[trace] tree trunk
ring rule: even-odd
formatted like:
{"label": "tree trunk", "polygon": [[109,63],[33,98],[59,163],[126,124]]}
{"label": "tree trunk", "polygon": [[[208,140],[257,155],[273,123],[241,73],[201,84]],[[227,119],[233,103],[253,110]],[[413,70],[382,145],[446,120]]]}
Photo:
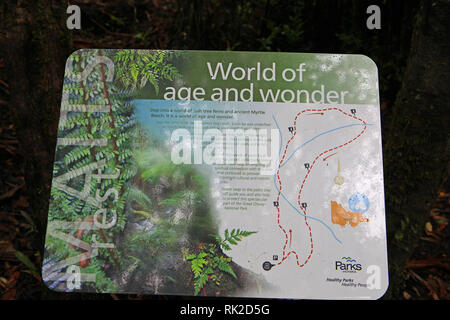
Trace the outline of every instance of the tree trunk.
{"label": "tree trunk", "polygon": [[65,62],[72,50],[71,38],[65,22],[67,3],[43,0],[39,1],[8,1],[0,3],[1,34],[0,43],[1,56],[4,58],[10,91],[9,102],[11,116],[12,116],[24,161],[25,181],[33,220],[37,228],[37,238],[34,247],[42,253],[43,249],[46,227],[55,148],[63,81]]}
{"label": "tree trunk", "polygon": [[449,153],[449,140],[448,136],[450,92],[448,86],[450,79],[449,66],[450,46],[448,34],[450,33],[450,2],[445,0],[421,2],[413,35],[410,54],[401,89],[397,96],[391,127],[384,150],[384,161],[387,225],[390,273],[390,286],[386,298],[400,298],[402,294],[405,274],[404,267],[420,237],[433,200],[437,195],[448,173]]}
{"label": "tree trunk", "polygon": [[33,216],[40,233],[44,239],[52,172],[64,72],[65,62],[72,49],[70,36],[65,24],[65,10],[68,6],[63,3],[55,5],[53,1],[18,1],[5,1],[2,5],[2,17],[5,36],[2,40],[2,54],[5,58],[10,89],[10,99],[9,103],[21,149],[25,160],[25,180]]}

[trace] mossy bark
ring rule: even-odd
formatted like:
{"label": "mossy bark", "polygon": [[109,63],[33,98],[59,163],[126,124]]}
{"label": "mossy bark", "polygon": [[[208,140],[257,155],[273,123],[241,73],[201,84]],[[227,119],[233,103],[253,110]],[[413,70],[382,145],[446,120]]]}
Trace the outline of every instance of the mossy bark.
{"label": "mossy bark", "polygon": [[422,1],[413,35],[410,54],[401,89],[397,96],[391,127],[384,150],[384,164],[389,260],[390,286],[385,298],[400,298],[403,291],[405,273],[404,266],[413,252],[414,245],[419,241],[431,205],[448,174],[449,152],[449,138],[448,133],[450,92],[447,87],[450,80],[449,68],[450,44],[448,35],[450,31],[450,5],[448,1],[439,0],[437,1]]}

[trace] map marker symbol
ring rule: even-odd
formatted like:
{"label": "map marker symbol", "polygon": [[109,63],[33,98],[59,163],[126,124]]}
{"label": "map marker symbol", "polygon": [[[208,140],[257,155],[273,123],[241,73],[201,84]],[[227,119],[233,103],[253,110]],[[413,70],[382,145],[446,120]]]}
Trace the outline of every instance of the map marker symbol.
{"label": "map marker symbol", "polygon": [[335,184],[340,186],[341,185],[344,183],[344,177],[340,175],[341,168],[340,165],[340,161],[338,158],[338,173],[336,177],[334,178],[334,182]]}
{"label": "map marker symbol", "polygon": [[266,271],[270,271],[271,269],[274,265],[269,262],[270,261],[265,261],[262,265],[263,269]]}

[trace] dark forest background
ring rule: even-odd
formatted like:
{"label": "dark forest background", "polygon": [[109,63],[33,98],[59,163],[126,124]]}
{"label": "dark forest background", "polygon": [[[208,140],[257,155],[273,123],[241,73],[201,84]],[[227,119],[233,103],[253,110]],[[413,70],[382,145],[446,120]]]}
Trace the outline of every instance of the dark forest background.
{"label": "dark forest background", "polygon": [[[412,0],[372,1],[340,0],[333,1],[217,0],[139,0],[69,1],[81,8],[81,30],[68,30],[66,25],[68,1],[23,1],[3,0],[0,6],[0,299],[170,299],[165,297],[67,294],[50,292],[41,282],[40,271],[45,231],[65,61],[72,51],[81,48],[125,48],[266,51],[365,54],[375,61],[379,70],[389,257],[390,288],[383,299],[449,299],[449,260],[448,221],[450,196],[448,180],[449,158],[449,105],[450,1]],[[367,6],[377,4],[381,10],[381,30],[369,30],[366,26]]]}

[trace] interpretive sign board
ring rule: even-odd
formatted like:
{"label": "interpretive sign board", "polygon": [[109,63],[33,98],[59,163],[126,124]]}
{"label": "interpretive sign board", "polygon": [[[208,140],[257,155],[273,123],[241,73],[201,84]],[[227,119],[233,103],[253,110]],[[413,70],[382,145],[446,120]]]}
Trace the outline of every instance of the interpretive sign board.
{"label": "interpretive sign board", "polygon": [[59,291],[311,299],[378,299],[387,290],[388,278],[378,77],[376,64],[366,56],[333,54],[141,50],[89,50],[78,50],[67,59],[54,167],[42,277],[50,288]]}

